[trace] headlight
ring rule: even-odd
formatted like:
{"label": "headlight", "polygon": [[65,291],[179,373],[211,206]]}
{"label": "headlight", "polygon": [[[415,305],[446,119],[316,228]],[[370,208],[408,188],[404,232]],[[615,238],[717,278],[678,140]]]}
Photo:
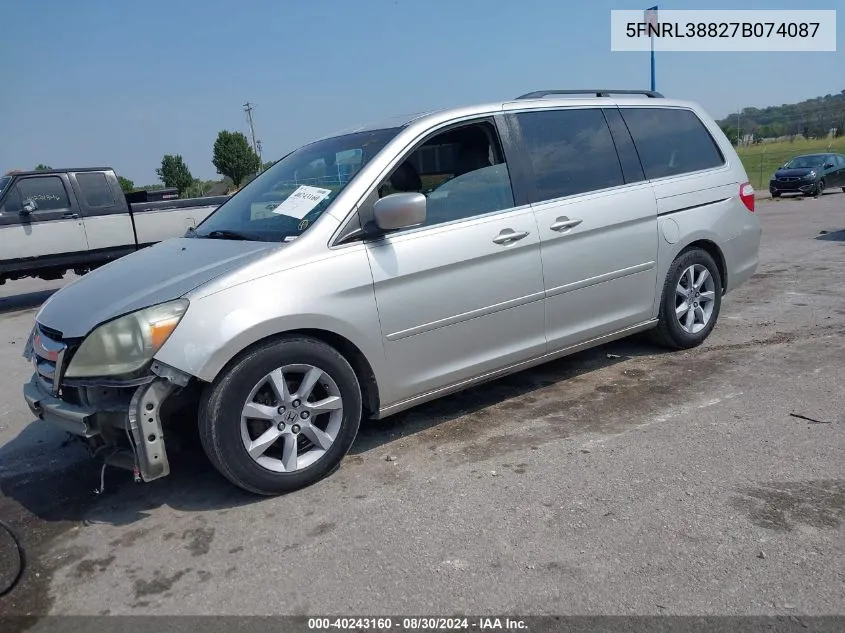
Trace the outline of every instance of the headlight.
{"label": "headlight", "polygon": [[777,180],[777,173],[773,173],[771,177],[771,180]]}
{"label": "headlight", "polygon": [[86,337],[74,356],[64,376],[71,378],[117,375],[131,373],[143,367],[162,346],[177,326],[188,307],[188,301],[184,299],[157,305],[123,316],[98,327]]}
{"label": "headlight", "polygon": [[808,179],[814,179],[816,176],[816,172],[814,171],[810,171],[809,173],[805,175],[805,178]]}

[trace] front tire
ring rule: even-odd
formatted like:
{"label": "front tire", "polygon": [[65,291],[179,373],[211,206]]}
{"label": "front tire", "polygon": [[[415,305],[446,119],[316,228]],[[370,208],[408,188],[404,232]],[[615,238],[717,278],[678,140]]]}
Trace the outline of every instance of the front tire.
{"label": "front tire", "polygon": [[693,248],[681,253],[673,262],[668,272],[662,291],[658,326],[653,332],[653,337],[659,344],[676,349],[688,349],[700,345],[709,335],[715,325],[720,311],[722,291],[722,282],[718,267],[712,257],[705,250]]}
{"label": "front tire", "polygon": [[824,194],[823,193],[823,192],[826,187],[825,181],[822,179],[817,183],[816,190],[815,189],[814,197],[818,197]]}
{"label": "front tire", "polygon": [[359,427],[362,409],[361,389],[356,374],[346,359],[333,348],[319,340],[301,336],[289,336],[260,346],[248,352],[220,375],[206,390],[199,408],[199,430],[203,447],[213,465],[236,486],[255,494],[272,495],[290,492],[312,484],[327,475],[338,465],[353,443]]}

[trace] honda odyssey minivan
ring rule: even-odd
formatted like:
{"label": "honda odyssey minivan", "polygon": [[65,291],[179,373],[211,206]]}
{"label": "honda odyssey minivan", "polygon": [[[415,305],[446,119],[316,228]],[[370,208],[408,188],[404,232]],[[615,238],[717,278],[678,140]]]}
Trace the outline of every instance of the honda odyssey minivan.
{"label": "honda odyssey minivan", "polygon": [[33,414],[84,439],[97,457],[135,471],[137,480],[150,481],[169,474],[167,433],[174,423],[194,420],[209,460],[231,483],[258,494],[278,494],[306,486],[331,472],[351,447],[362,419],[388,416],[434,398],[596,345],[649,329],[663,346],[689,349],[703,343],[717,323],[722,298],[756,271],[761,230],[754,212],[754,193],[736,153],[717,125],[699,106],[646,91],[542,91],[507,101],[442,111],[325,138],[291,152],[241,190],[184,237],[165,241],[99,268],[55,293],[40,309],[25,353],[35,370],[23,393]]}

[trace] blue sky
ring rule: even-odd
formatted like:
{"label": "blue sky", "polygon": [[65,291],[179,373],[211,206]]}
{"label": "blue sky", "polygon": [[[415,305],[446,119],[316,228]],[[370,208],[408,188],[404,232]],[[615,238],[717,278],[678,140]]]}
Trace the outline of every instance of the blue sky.
{"label": "blue sky", "polygon": [[[0,115],[0,173],[45,162],[55,167],[109,165],[139,185],[157,182],[155,171],[164,153],[182,154],[195,177],[217,178],[211,162],[212,146],[219,129],[248,131],[242,103],[253,101],[257,136],[263,141],[264,159],[275,158],[316,136],[399,114],[512,97],[535,89],[594,87],[647,88],[649,83],[648,53],[610,51],[610,9],[642,9],[652,3],[622,0],[415,0],[145,0],[141,2],[43,0],[7,3],[2,12]],[[717,119],[741,107],[788,103],[845,89],[845,43],[840,42],[836,53],[658,53],[657,88],[667,96],[699,101]],[[777,0],[696,1],[659,1],[661,9],[837,9],[839,40],[845,32],[845,7],[840,0],[817,0],[806,4]]]}

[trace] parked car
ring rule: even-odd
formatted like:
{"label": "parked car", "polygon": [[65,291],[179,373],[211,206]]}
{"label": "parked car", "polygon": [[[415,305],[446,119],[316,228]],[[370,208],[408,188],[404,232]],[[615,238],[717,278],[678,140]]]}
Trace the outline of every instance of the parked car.
{"label": "parked car", "polygon": [[180,200],[175,189],[159,192],[136,192],[124,195],[114,172],[111,168],[87,168],[83,169],[53,169],[46,171],[19,171],[0,177],[0,282],[27,277],[59,280],[69,269],[82,274],[102,264],[162,240],[183,235],[187,229],[195,226],[225,200],[226,196]]}
{"label": "parked car", "polygon": [[[33,413],[87,440],[97,455],[134,469],[145,482],[169,473],[168,425],[194,417],[205,450],[215,467],[235,485],[259,494],[279,494],[307,485],[331,472],[353,443],[362,418],[382,418],[475,384],[645,330],[672,349],[700,346],[716,325],[723,295],[744,283],[756,270],[761,231],[754,209],[754,191],[734,150],[715,122],[694,103],[665,99],[657,93],[613,98],[606,91],[575,99],[566,91],[542,91],[504,102],[447,110],[314,142],[287,155],[212,213],[189,237],[166,241],[104,266],[54,294],[40,309],[25,353],[36,369],[23,394]],[[340,158],[348,167],[339,175]]]}
{"label": "parked car", "polygon": [[769,189],[772,196],[777,197],[784,193],[800,193],[807,195],[820,196],[826,188],[841,187],[845,192],[845,155],[834,153],[819,153],[799,156],[792,158],[773,174],[770,180]]}

